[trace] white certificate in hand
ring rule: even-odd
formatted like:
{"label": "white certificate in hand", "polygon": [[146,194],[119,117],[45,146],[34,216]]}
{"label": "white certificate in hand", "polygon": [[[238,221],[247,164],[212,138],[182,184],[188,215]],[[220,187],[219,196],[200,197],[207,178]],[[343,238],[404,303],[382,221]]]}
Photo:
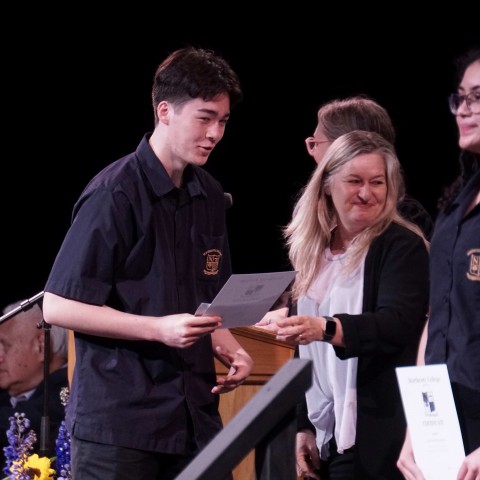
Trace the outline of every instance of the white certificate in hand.
{"label": "white certificate in hand", "polygon": [[445,364],[396,368],[396,372],[407,422],[411,439],[415,460],[427,480],[456,480],[458,471],[465,456],[464,448],[447,368]]}
{"label": "white certificate in hand", "polygon": [[223,323],[222,328],[228,328],[253,325],[261,320],[291,283],[296,275],[295,271],[252,274],[235,274],[230,277],[211,304],[203,303],[197,308],[196,315],[218,315],[222,317]]}

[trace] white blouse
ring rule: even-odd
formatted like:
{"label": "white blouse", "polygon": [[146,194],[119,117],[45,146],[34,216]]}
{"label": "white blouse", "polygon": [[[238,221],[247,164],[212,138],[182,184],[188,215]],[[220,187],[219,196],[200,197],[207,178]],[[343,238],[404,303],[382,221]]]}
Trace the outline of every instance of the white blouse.
{"label": "white blouse", "polygon": [[[342,360],[337,357],[333,348],[329,343],[319,341],[299,346],[299,358],[311,359],[313,363],[312,387],[306,392],[306,398],[309,418],[316,429],[316,441],[322,459],[326,460],[329,454],[328,443],[334,434],[339,454],[355,444],[357,408],[356,393],[356,382],[358,357]],[[357,314],[362,312],[363,296],[364,258],[353,272],[345,273],[348,251],[334,256],[328,248],[323,259],[320,273],[305,296],[298,299],[298,315],[325,316],[333,316],[337,313]]]}

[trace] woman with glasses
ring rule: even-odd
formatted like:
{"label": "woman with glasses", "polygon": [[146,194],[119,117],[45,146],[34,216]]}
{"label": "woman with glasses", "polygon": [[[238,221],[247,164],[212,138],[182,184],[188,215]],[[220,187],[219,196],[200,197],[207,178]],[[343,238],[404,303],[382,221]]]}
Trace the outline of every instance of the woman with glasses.
{"label": "woman with glasses", "polygon": [[[321,161],[329,145],[341,135],[354,130],[372,131],[381,135],[394,146],[396,136],[394,126],[388,113],[381,105],[366,96],[356,96],[343,99],[335,99],[326,103],[319,108],[317,115],[318,123],[312,136],[305,139],[307,151],[317,164]],[[400,192],[398,207],[400,214],[418,225],[429,240],[433,229],[433,222],[431,216],[419,201],[404,192]]]}
{"label": "woman with glasses", "polygon": [[[446,364],[451,382],[465,450],[466,457],[459,469],[457,480],[480,479],[480,48],[476,47],[465,54],[458,63],[459,82],[457,92],[449,96],[449,106],[456,119],[459,133],[460,161],[461,173],[438,202],[439,214],[435,224],[431,245],[430,278],[430,317],[422,339],[418,357],[418,364]],[[424,475],[415,463],[410,437],[408,433],[397,466],[407,480],[424,480]]]}

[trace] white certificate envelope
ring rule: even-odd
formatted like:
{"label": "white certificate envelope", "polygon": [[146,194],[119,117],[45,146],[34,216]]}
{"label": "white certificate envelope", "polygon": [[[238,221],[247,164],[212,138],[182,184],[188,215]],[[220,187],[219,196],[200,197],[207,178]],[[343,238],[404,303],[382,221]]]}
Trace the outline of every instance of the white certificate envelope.
{"label": "white certificate envelope", "polygon": [[465,452],[446,364],[396,368],[396,373],[413,448],[415,460],[427,480],[456,480],[458,471],[465,456]]}
{"label": "white certificate envelope", "polygon": [[217,315],[222,316],[223,323],[221,328],[228,328],[253,325],[261,320],[291,283],[296,275],[295,271],[248,274],[235,274],[230,277],[211,304],[203,303],[197,308],[196,315]]}

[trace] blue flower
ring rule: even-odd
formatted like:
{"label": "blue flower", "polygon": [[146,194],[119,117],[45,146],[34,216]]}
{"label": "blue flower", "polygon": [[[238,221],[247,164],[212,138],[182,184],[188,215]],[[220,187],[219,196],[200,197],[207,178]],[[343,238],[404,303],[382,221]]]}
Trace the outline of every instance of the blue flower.
{"label": "blue flower", "polygon": [[57,455],[56,462],[56,469],[59,473],[59,476],[57,476],[57,480],[68,480],[72,478],[70,463],[71,463],[70,454],[70,436],[68,432],[64,421],[62,421],[60,426],[55,448],[56,454]]}
{"label": "blue flower", "polygon": [[[9,417],[10,427],[6,432],[9,445],[10,446],[4,447],[4,451],[6,460],[6,466],[3,468],[3,472],[8,476],[12,473],[10,467],[16,462],[24,463],[30,455],[37,440],[35,432],[30,429],[30,422],[24,413],[16,413],[11,417]],[[23,478],[19,475],[19,480]]]}
{"label": "blue flower", "polygon": [[[32,480],[30,464],[34,460],[39,465],[47,457],[40,457],[31,454],[37,439],[36,433],[30,427],[30,422],[24,413],[15,413],[14,416],[9,418],[10,424],[10,428],[6,431],[9,445],[4,450],[6,460],[5,465],[2,471],[7,477],[3,480]],[[70,436],[68,432],[64,421],[62,421],[60,426],[59,431],[55,444],[56,456],[48,462],[48,468],[51,462],[55,461],[55,470],[48,469],[45,474],[53,472],[54,479],[59,480],[72,480],[70,461]],[[62,405],[66,406],[68,402],[69,394],[68,388],[66,387],[61,390],[60,395]],[[53,478],[49,476],[39,477],[35,476],[35,478]]]}

